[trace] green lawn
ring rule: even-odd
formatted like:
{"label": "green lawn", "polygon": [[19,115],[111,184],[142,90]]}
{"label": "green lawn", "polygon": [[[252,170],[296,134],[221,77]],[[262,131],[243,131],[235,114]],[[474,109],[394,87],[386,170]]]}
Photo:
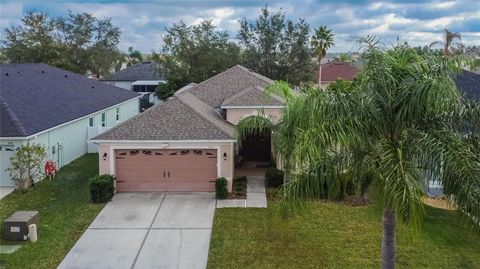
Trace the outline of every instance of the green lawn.
{"label": "green lawn", "polygon": [[44,180],[36,185],[34,189],[25,194],[13,193],[0,201],[0,222],[17,210],[39,210],[38,242],[34,243],[27,242],[16,253],[0,255],[0,267],[5,264],[7,268],[56,268],[71,248],[104,206],[104,204],[93,204],[89,202],[88,179],[98,173],[98,154],[87,154],[62,168],[54,181]]}
{"label": "green lawn", "polygon": [[[382,232],[381,221],[381,211],[374,206],[354,207],[328,202],[315,202],[310,209],[301,215],[287,221],[280,218],[277,212],[278,204],[269,201],[269,209],[216,209],[210,249],[208,268],[380,268],[380,248]],[[466,227],[454,212],[428,207],[422,226],[418,230],[417,235],[408,232],[405,226],[399,226],[397,236],[397,268],[480,268],[480,234]]]}

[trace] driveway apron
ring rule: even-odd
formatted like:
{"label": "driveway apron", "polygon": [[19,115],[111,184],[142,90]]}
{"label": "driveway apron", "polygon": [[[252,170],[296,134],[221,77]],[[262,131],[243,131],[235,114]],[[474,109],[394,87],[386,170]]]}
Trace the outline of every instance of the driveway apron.
{"label": "driveway apron", "polygon": [[205,268],[207,264],[209,245],[215,207],[214,193],[119,193],[105,207],[60,264],[58,268],[137,268],[141,269],[156,268]]}

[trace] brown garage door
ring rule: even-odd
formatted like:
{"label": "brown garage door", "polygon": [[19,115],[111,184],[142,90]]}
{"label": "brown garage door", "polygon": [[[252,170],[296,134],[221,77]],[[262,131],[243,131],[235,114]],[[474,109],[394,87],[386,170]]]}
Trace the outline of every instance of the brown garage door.
{"label": "brown garage door", "polygon": [[217,176],[217,150],[207,150],[203,149],[193,150],[189,149],[181,150],[165,149],[161,150],[143,149],[137,149],[133,150],[115,150],[116,187],[118,192],[135,191],[214,191],[214,181]]}

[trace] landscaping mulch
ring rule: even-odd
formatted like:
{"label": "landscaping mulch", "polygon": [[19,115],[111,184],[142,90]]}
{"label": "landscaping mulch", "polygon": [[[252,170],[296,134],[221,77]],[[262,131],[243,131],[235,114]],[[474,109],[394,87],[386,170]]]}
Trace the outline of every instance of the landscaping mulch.
{"label": "landscaping mulch", "polygon": [[246,199],[247,189],[247,177],[243,176],[244,177],[238,177],[233,179],[232,191],[233,192],[229,193],[228,199]]}

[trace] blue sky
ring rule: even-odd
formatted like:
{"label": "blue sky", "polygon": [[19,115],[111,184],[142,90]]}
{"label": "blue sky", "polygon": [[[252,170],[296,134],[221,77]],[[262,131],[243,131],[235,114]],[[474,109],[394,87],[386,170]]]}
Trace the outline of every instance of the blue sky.
{"label": "blue sky", "polygon": [[73,13],[84,12],[91,13],[98,17],[111,17],[114,24],[122,30],[121,50],[125,50],[130,46],[147,53],[153,49],[158,50],[162,47],[162,37],[165,33],[165,28],[182,19],[187,24],[197,24],[203,19],[211,19],[220,29],[228,31],[234,36],[239,26],[238,20],[244,17],[252,21],[259,15],[261,7],[268,3],[269,10],[283,9],[289,19],[296,20],[303,18],[313,27],[326,23],[334,31],[336,45],[330,51],[335,52],[354,51],[358,49],[355,40],[358,36],[377,35],[386,45],[396,43],[397,37],[402,41],[406,41],[413,45],[425,45],[441,39],[444,28],[460,32],[466,45],[480,45],[480,0],[437,1],[409,0],[399,1],[307,0],[244,0],[235,1],[223,0],[207,0],[119,1],[20,1],[1,0],[0,17],[0,26],[17,25],[25,13],[32,10],[46,12],[54,16],[67,14],[70,9]]}

